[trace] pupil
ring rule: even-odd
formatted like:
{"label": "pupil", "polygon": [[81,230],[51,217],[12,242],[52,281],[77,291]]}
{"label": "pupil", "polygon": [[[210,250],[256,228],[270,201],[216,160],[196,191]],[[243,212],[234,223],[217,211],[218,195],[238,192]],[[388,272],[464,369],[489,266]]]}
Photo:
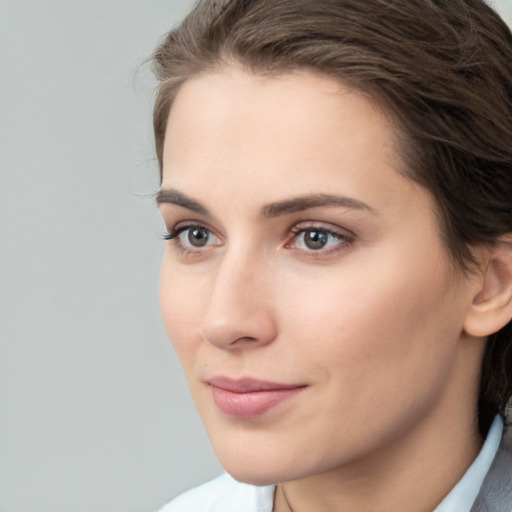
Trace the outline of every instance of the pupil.
{"label": "pupil", "polygon": [[201,247],[207,244],[208,238],[208,231],[203,228],[194,228],[189,230],[188,236],[188,240],[192,246],[197,247]]}
{"label": "pupil", "polygon": [[325,233],[317,231],[308,231],[305,236],[305,243],[308,248],[313,249],[319,249],[323,248],[326,244],[328,240],[328,235]]}

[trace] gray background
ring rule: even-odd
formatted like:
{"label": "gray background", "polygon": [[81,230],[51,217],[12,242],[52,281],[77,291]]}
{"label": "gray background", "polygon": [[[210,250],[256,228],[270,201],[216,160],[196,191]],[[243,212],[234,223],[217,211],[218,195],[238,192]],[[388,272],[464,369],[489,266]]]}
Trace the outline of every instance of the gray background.
{"label": "gray background", "polygon": [[[163,243],[159,238],[163,229],[150,195],[159,187],[151,137],[151,103],[154,84],[143,62],[163,34],[185,13],[192,0],[142,1],[17,1],[0,1],[0,512],[150,512],[181,490],[221,472],[190,400],[183,376],[161,324],[157,299],[158,276]],[[507,19],[512,21],[512,0],[495,1]]]}

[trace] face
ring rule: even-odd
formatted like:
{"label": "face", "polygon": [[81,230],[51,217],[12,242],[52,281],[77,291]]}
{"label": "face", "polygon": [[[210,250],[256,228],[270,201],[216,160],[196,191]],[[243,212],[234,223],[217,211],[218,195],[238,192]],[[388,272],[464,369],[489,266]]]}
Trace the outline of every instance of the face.
{"label": "face", "polygon": [[340,468],[368,459],[415,432],[427,433],[437,418],[457,410],[455,403],[466,392],[460,339],[470,295],[465,282],[449,265],[429,193],[402,175],[392,127],[386,116],[369,98],[330,79],[304,71],[267,78],[233,68],[188,80],[179,92],[171,111],[165,139],[163,181],[158,203],[169,235],[161,275],[161,305],[166,329],[185,370],[194,400],[222,465],[237,479],[258,484],[278,483]]}

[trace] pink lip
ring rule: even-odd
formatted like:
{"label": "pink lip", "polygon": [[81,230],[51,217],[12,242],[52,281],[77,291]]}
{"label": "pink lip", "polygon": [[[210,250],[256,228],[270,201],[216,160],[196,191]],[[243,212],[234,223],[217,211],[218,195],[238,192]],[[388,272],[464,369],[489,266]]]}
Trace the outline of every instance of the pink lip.
{"label": "pink lip", "polygon": [[224,377],[215,377],[207,381],[211,388],[214,401],[218,408],[226,415],[234,418],[245,419],[254,418],[261,415],[302,391],[307,386],[303,385],[291,385],[258,380],[249,378],[235,380]]}

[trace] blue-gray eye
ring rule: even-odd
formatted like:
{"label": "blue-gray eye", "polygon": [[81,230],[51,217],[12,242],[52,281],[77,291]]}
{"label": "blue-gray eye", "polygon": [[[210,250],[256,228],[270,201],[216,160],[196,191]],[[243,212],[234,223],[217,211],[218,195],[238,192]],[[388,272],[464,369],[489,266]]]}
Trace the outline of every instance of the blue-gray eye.
{"label": "blue-gray eye", "polygon": [[310,230],[305,230],[303,236],[303,240],[306,247],[312,250],[317,250],[321,249],[325,247],[329,241],[330,234],[324,231],[320,231],[312,229]]}
{"label": "blue-gray eye", "polygon": [[191,246],[196,247],[203,247],[207,244],[209,239],[210,233],[206,228],[197,227],[187,229],[187,241]]}

